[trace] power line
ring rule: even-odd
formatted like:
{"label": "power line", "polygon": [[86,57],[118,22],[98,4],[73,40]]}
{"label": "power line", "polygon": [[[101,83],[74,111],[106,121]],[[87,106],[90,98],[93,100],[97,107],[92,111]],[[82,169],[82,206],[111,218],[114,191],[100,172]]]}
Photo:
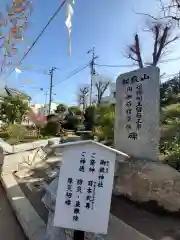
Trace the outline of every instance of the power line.
{"label": "power line", "polygon": [[89,64],[88,64],[83,67],[79,69],[74,70],[74,71],[67,76],[67,77],[62,80],[59,81],[53,85],[53,87],[56,86],[61,83],[67,80],[75,75],[83,70],[89,66]]}
{"label": "power line", "polygon": [[162,76],[163,80],[165,78],[169,78],[170,80],[170,78],[178,76],[179,73],[173,73],[175,74],[170,74]]}
{"label": "power line", "polygon": [[113,67],[111,68],[115,67],[113,68],[120,67],[133,67],[138,66],[136,64],[128,65],[115,65],[101,64],[95,64],[96,66],[103,67]]}
{"label": "power line", "polygon": [[[39,87],[28,85],[29,90],[30,89],[39,90],[37,91],[41,90],[39,91],[45,91],[49,90],[49,88]],[[27,85],[19,85],[21,86],[17,86],[22,88],[27,87]]]}
{"label": "power line", "polygon": [[40,90],[36,92],[31,98],[33,99],[38,95],[44,93],[44,91]]}
{"label": "power line", "polygon": [[168,62],[180,60],[180,57],[175,57],[177,58],[173,58],[165,60],[161,60],[160,63],[168,63]]}
{"label": "power line", "polygon": [[[20,62],[19,61],[19,65],[21,64],[23,60],[24,60],[35,45],[43,34],[49,25],[59,12],[66,2],[68,0],[63,0],[63,1],[59,7],[55,12],[51,18],[49,20],[38,36],[32,44],[28,50],[24,55]],[[8,75],[5,79],[6,80],[15,70],[14,68]]]}
{"label": "power line", "polygon": [[[128,67],[126,68],[130,67],[134,67],[138,65],[135,64],[129,65],[116,65],[102,64],[95,64],[96,66],[103,67],[110,67],[114,68],[119,67]],[[180,60],[180,57],[175,57],[177,58],[173,58],[165,60],[161,60],[160,63],[168,63],[168,62]]]}

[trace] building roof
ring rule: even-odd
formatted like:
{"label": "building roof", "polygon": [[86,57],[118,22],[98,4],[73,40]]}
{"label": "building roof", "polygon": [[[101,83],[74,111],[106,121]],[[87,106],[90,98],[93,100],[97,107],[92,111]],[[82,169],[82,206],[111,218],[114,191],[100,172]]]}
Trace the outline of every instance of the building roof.
{"label": "building roof", "polygon": [[29,100],[32,98],[27,94],[26,93],[14,88],[12,88],[5,86],[5,92],[6,92],[8,96],[21,96],[28,99]]}

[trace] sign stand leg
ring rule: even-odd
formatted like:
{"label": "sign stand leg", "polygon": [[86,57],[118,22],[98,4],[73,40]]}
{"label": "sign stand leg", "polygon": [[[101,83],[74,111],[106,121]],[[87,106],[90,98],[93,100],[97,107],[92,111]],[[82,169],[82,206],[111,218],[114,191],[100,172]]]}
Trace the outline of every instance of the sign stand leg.
{"label": "sign stand leg", "polygon": [[84,236],[84,231],[75,230],[74,233],[74,235],[73,240],[84,240],[85,239]]}

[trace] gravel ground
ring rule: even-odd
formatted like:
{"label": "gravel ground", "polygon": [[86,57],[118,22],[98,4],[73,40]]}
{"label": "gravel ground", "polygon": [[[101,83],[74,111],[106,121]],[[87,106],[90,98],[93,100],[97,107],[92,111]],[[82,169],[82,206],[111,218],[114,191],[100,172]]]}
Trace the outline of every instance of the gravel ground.
{"label": "gravel ground", "polygon": [[5,240],[27,240],[24,233],[15,216],[11,208],[9,203],[5,192],[1,184],[0,185],[0,239]]}

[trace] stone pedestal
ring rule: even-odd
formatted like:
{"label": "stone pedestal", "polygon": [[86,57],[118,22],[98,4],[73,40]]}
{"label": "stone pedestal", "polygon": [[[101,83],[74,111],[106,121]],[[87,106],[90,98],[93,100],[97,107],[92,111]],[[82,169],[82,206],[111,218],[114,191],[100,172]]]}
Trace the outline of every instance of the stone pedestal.
{"label": "stone pedestal", "polygon": [[180,173],[176,170],[167,165],[160,162],[134,159],[130,159],[129,161],[123,163],[119,163],[116,170],[115,180],[114,187],[114,195],[123,195],[127,197],[136,202],[140,203],[152,201],[155,201],[159,207],[163,207],[166,210],[170,212],[179,212],[180,208]]}

